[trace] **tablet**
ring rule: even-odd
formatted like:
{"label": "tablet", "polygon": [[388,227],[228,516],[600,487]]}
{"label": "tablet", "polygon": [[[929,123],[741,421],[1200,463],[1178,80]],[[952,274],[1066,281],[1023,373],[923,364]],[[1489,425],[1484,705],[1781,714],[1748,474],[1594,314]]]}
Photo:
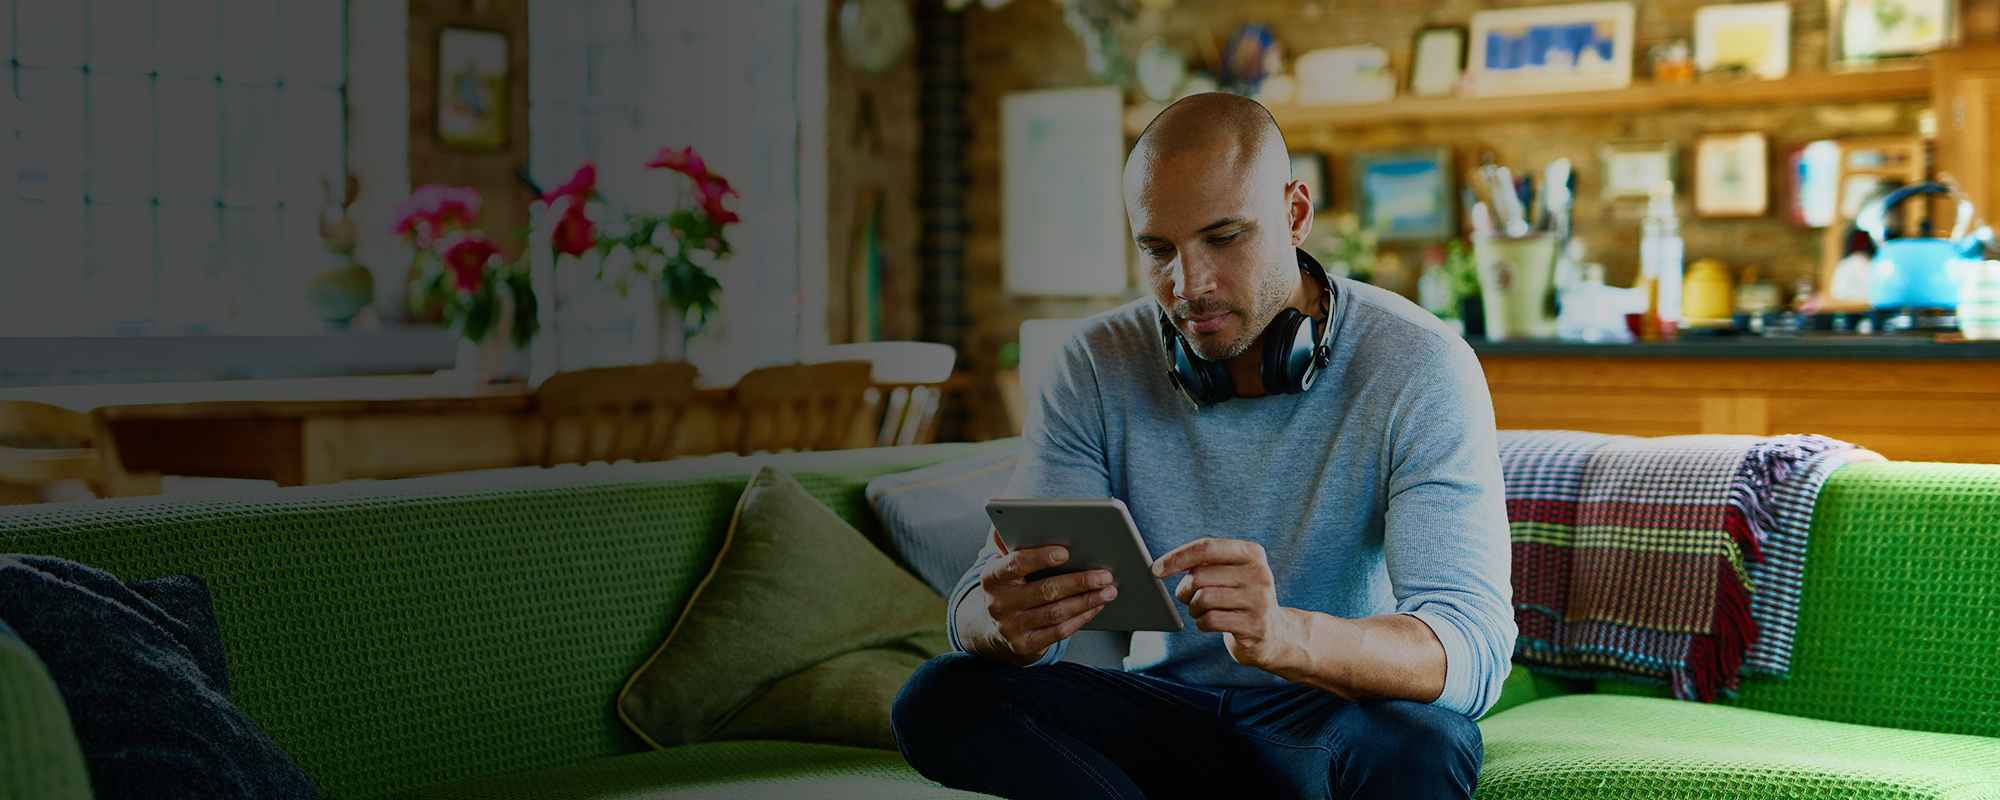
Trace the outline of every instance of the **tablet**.
{"label": "tablet", "polygon": [[1162,580],[1151,574],[1152,559],[1125,505],[1117,498],[1050,498],[1012,499],[996,498],[987,503],[987,513],[1009,551],[1055,544],[1068,547],[1070,558],[1065,564],[1030,575],[1031,580],[1059,574],[1100,568],[1109,570],[1119,591],[1117,597],[1083,628],[1087,630],[1130,631],[1180,631],[1184,629],[1180,614]]}

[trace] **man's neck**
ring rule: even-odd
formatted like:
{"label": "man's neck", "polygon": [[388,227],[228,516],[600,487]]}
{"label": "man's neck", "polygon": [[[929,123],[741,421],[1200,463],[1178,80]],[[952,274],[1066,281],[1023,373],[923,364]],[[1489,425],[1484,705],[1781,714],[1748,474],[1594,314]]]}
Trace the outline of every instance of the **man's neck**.
{"label": "man's neck", "polygon": [[[1261,368],[1262,355],[1267,339],[1272,334],[1268,322],[1266,327],[1243,353],[1225,362],[1236,390],[1234,395],[1239,398],[1252,398],[1264,396],[1267,392],[1263,384]],[[1301,270],[1298,280],[1286,306],[1318,319],[1323,317],[1329,310],[1324,308],[1327,288]]]}

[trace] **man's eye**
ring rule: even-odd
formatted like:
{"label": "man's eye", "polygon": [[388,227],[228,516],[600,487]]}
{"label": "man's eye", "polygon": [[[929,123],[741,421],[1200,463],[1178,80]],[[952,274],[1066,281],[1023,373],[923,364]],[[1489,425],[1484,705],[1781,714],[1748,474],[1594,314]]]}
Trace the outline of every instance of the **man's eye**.
{"label": "man's eye", "polygon": [[1212,236],[1208,238],[1208,242],[1213,245],[1223,245],[1231,243],[1239,238],[1241,232],[1231,232],[1233,233]]}
{"label": "man's eye", "polygon": [[1173,252],[1171,248],[1146,248],[1144,251],[1148,257],[1156,261],[1163,261],[1171,258]]}

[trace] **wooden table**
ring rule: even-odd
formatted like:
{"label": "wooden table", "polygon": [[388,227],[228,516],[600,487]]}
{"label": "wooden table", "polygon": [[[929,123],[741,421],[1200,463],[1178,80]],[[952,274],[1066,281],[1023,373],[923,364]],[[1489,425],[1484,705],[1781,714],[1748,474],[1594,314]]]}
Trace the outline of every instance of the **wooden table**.
{"label": "wooden table", "polygon": [[[392,478],[539,463],[544,433],[531,390],[523,384],[471,385],[443,376],[386,376],[47,387],[0,390],[0,400],[29,400],[101,415],[110,428],[123,465],[132,472],[271,480],[283,485],[320,484],[360,478]],[[728,450],[733,416],[728,388],[703,387],[680,428],[678,453],[703,454]]]}

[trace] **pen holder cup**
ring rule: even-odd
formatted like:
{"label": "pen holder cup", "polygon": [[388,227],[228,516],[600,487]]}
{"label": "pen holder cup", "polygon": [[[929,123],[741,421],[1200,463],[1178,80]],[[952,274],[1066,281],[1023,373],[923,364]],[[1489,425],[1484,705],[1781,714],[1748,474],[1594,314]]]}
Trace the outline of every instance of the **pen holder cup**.
{"label": "pen holder cup", "polygon": [[1547,338],[1555,334],[1555,314],[1552,300],[1554,265],[1562,244],[1553,232],[1516,238],[1477,238],[1472,245],[1481,293],[1486,333],[1488,340]]}

